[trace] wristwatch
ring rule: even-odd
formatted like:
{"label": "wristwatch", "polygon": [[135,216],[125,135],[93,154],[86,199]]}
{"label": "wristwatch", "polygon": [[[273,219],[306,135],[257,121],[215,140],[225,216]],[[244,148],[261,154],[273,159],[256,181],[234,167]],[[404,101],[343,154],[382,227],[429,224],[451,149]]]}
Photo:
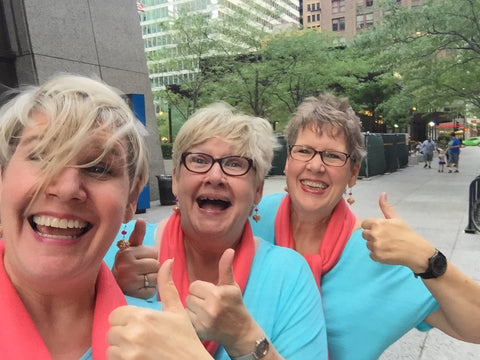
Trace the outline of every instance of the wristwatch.
{"label": "wristwatch", "polygon": [[415,273],[415,277],[420,277],[424,279],[429,279],[436,278],[444,274],[446,270],[447,266],[447,260],[445,256],[437,249],[435,249],[435,253],[428,261],[428,267],[425,273]]}
{"label": "wristwatch", "polygon": [[265,337],[255,341],[255,348],[254,352],[238,357],[231,357],[231,360],[257,360],[261,359],[267,355],[270,345],[270,344],[269,340]]}

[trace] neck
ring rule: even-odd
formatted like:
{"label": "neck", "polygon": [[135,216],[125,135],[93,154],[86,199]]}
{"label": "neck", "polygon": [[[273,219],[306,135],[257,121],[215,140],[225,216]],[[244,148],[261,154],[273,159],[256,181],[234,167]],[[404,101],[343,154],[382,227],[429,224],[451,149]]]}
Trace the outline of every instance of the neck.
{"label": "neck", "polygon": [[236,249],[241,240],[241,235],[239,238],[233,245],[230,240],[217,238],[201,239],[188,237],[184,234],[185,255],[187,267],[188,275],[190,283],[197,280],[206,281],[215,284],[218,282],[218,267],[219,261],[225,250],[229,248]]}
{"label": "neck", "polygon": [[330,217],[330,216],[319,219],[319,217],[304,216],[297,213],[292,207],[290,217],[292,233],[295,245],[295,250],[302,254],[315,254],[319,252],[319,250],[322,238],[326,230]]}
{"label": "neck", "polygon": [[[93,324],[93,318],[95,302],[94,288],[89,291],[86,290],[71,296],[66,296],[61,298],[49,296],[44,296],[40,294],[25,294],[25,292],[20,296],[37,329],[53,359],[79,359],[91,346],[92,341],[91,336]],[[87,293],[92,294],[87,297]]]}
{"label": "neck", "polygon": [[32,281],[22,281],[22,277],[16,277],[10,272],[10,279],[24,306],[30,316],[53,359],[79,359],[91,346],[91,339],[95,302],[96,298],[95,281],[85,281],[81,284],[68,281],[64,284],[52,283],[32,284]]}

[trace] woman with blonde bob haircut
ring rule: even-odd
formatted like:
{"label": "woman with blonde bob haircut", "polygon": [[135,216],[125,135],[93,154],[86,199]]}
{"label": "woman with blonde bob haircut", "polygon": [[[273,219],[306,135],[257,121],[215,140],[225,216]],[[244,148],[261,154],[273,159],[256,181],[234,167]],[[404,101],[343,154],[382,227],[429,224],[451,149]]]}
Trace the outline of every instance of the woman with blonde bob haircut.
{"label": "woman with blonde bob haircut", "polygon": [[58,75],[40,86],[27,88],[3,106],[0,112],[0,211],[4,237],[0,242],[0,341],[1,357],[5,359],[105,359],[107,349],[106,334],[109,328],[108,317],[112,310],[127,303],[125,298],[102,259],[123,222],[130,220],[135,212],[137,198],[148,177],[148,157],[141,126],[118,91],[103,83],[86,77],[71,75]]}
{"label": "woman with blonde bob haircut", "polygon": [[[156,240],[161,268],[157,279],[165,279],[165,272],[171,271],[174,283],[179,293],[174,296],[159,290],[160,297],[167,311],[177,314],[179,323],[185,323],[185,311],[208,352],[197,350],[193,359],[242,360],[253,359],[327,359],[325,328],[320,295],[306,261],[292,250],[274,246],[254,236],[248,219],[262,195],[265,176],[270,168],[276,141],[270,124],[264,119],[241,114],[226,104],[216,103],[194,113],[180,129],[173,147],[174,172],[172,189],[178,200],[178,207],[168,220],[158,227]],[[112,317],[112,337],[119,340],[114,344],[125,352],[129,349],[138,349],[137,355],[154,354],[159,359],[172,354],[171,349],[195,349],[195,338],[191,337],[193,344],[183,342],[171,335],[171,328],[179,328],[174,324],[153,320],[157,325],[148,329],[143,326],[145,319],[156,319],[163,312],[131,307],[127,310],[115,311]],[[131,273],[137,274],[134,286],[138,288],[144,286],[144,276],[156,271],[160,265],[142,256],[144,246],[131,246],[117,254],[115,269],[119,283],[131,286]],[[144,238],[136,229],[130,239]],[[132,331],[139,335],[135,338],[128,336]],[[149,347],[141,344],[156,344]],[[135,257],[136,262],[128,262]]]}

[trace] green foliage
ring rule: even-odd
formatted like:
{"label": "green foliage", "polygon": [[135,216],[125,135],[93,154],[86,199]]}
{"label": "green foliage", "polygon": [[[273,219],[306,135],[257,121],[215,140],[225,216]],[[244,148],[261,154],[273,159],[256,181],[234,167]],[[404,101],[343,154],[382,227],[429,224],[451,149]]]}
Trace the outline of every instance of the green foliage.
{"label": "green foliage", "polygon": [[[254,2],[247,0],[231,15],[217,20],[197,14],[183,13],[174,20],[171,26],[171,35],[178,44],[178,55],[168,62],[158,59],[149,59],[149,67],[163,66],[172,70],[186,69],[195,73],[194,77],[184,77],[179,85],[169,87],[159,95],[171,105],[173,138],[176,131],[194,110],[211,102],[222,100],[250,114],[267,118],[281,131],[298,105],[304,98],[328,91],[348,97],[353,108],[368,122],[378,121],[391,130],[396,124],[404,131],[412,120],[411,110],[414,105],[420,113],[425,114],[449,107],[453,113],[464,113],[468,102],[473,112],[480,114],[480,89],[477,80],[480,76],[480,0],[427,0],[412,8],[401,6],[394,0],[381,0],[377,10],[383,14],[382,20],[373,29],[363,32],[350,42],[341,41],[334,33],[312,29],[303,30],[293,29],[273,35],[266,28],[259,29],[250,25],[250,19],[241,6],[255,6]],[[159,116],[159,128],[163,138],[169,122]],[[280,16],[273,9],[269,16]]]}
{"label": "green foliage", "polygon": [[409,8],[398,5],[395,0],[382,1],[383,22],[375,29],[355,38],[355,46],[360,51],[364,50],[377,55],[374,59],[376,66],[385,73],[396,73],[401,75],[399,94],[393,96],[401,99],[389,99],[381,105],[386,114],[400,113],[400,109],[393,108],[409,102],[405,99],[411,98],[407,108],[415,104],[425,113],[452,106],[458,101],[469,103],[478,109],[480,105],[480,89],[476,80],[480,72],[480,33],[479,28],[480,2],[476,0],[426,0],[419,6]]}

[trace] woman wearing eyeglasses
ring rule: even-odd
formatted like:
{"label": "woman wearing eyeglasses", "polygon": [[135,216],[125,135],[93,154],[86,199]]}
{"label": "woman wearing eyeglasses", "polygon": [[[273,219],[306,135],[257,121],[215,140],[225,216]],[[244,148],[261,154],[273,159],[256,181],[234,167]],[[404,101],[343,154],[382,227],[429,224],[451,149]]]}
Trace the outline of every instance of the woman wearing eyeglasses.
{"label": "woman wearing eyeglasses", "polygon": [[[253,236],[248,218],[262,197],[264,179],[270,167],[275,141],[270,124],[266,120],[236,113],[226,104],[215,104],[198,111],[183,125],[176,138],[173,148],[174,171],[172,189],[178,200],[178,210],[156,231],[160,265],[173,258],[173,279],[193,326],[209,352],[216,359],[252,360],[259,359],[327,359],[326,334],[321,299],[308,265],[301,255],[291,250],[275,246]],[[149,330],[145,326],[145,317],[138,315],[148,313],[148,319],[156,318],[155,311],[131,307],[129,314],[113,319],[114,333],[119,332],[114,338],[124,338],[123,346],[126,350],[134,348],[150,353],[166,332],[175,340],[175,331],[166,329],[161,321]],[[138,253],[141,247],[131,247],[119,252],[116,263],[129,254]],[[158,346],[157,358],[163,358],[162,346]],[[152,272],[151,262],[146,264],[145,273]],[[123,270],[116,266],[117,277],[122,277]],[[145,280],[140,276],[137,282],[141,287]],[[142,343],[150,346],[142,347]]]}
{"label": "woman wearing eyeglasses", "polygon": [[[386,201],[386,196],[382,195],[379,202],[386,219],[358,220],[349,209],[350,189],[356,183],[362,159],[365,153],[360,121],[346,100],[326,94],[316,98],[308,98],[302,103],[286,129],[288,153],[285,169],[287,192],[265,196],[257,208],[262,217],[259,222],[251,221],[254,234],[279,245],[297,250],[307,259],[322,294],[326,321],[330,359],[376,359],[390,345],[411,329],[428,330],[433,326],[456,338],[471,342],[479,342],[479,321],[470,321],[480,317],[480,287],[446,260],[444,256],[400,219]],[[342,197],[347,193],[347,201]]]}

